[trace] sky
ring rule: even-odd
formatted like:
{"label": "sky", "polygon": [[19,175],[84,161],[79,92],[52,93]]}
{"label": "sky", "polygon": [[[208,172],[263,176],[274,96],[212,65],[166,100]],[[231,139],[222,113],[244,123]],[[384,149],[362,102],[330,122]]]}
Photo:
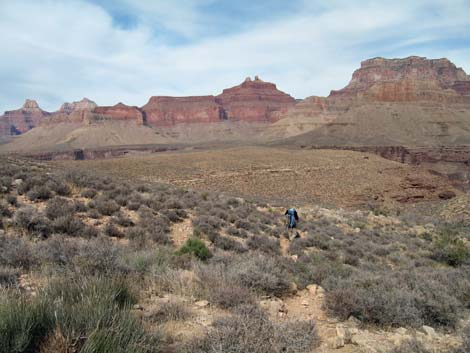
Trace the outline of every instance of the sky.
{"label": "sky", "polygon": [[171,95],[176,96],[218,94],[224,89],[239,84],[248,76],[259,75],[263,80],[276,83],[278,88],[299,99],[314,95],[326,96],[331,90],[345,87],[362,60],[378,56],[392,58],[416,55],[431,58],[447,58],[470,74],[470,0],[396,0],[392,1],[344,0],[107,0],[0,0],[0,111],[18,109],[26,98],[35,99],[44,110],[56,111],[64,101],[72,102],[87,97],[102,105],[113,105],[119,102],[142,107],[152,95]]}

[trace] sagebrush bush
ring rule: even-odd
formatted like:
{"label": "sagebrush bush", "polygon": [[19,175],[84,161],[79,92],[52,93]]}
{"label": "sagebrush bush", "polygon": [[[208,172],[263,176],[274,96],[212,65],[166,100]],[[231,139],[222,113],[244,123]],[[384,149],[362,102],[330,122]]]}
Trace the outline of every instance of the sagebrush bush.
{"label": "sagebrush bush", "polygon": [[20,274],[20,270],[15,268],[0,266],[0,290],[3,286],[4,288],[9,287],[13,287],[17,285],[19,276]]}
{"label": "sagebrush bush", "polygon": [[252,291],[244,287],[237,285],[227,285],[224,283],[222,283],[218,286],[213,287],[210,291],[210,302],[224,309],[228,309],[237,307],[241,305],[245,305],[249,304],[254,305],[256,301],[255,297]]}
{"label": "sagebrush bush", "polygon": [[28,232],[32,235],[47,236],[52,232],[52,228],[47,218],[45,217],[34,208],[30,206],[26,206],[19,209],[15,212],[13,219],[16,226]]}
{"label": "sagebrush bush", "polygon": [[213,329],[204,337],[191,342],[188,346],[184,348],[184,352],[214,352],[212,348],[217,347],[218,352],[244,353],[248,352],[267,353],[279,353],[283,352],[292,353],[305,353],[309,352],[320,343],[315,329],[315,325],[312,321],[300,322],[290,322],[282,324],[276,324],[271,322],[266,315],[263,310],[255,306],[249,305],[237,307],[234,316],[219,319],[214,322]]}
{"label": "sagebrush bush", "polygon": [[47,200],[51,198],[53,194],[51,190],[46,185],[42,185],[40,186],[36,186],[32,189],[27,192],[26,195],[27,196],[29,200],[34,201],[41,200],[39,201]]}
{"label": "sagebrush bush", "polygon": [[71,214],[62,216],[55,218],[52,222],[52,228],[54,232],[71,236],[82,236],[86,226],[83,221],[76,217]]}
{"label": "sagebrush bush", "polygon": [[187,304],[183,302],[179,301],[169,301],[161,304],[157,311],[155,311],[149,319],[154,322],[161,323],[159,322],[174,321],[184,321],[190,318],[192,314]]}
{"label": "sagebrush bush", "polygon": [[229,266],[229,274],[236,282],[244,286],[260,293],[269,295],[282,296],[290,291],[290,284],[293,279],[283,262],[285,261],[279,256],[269,256],[256,252],[251,252],[233,258]]}
{"label": "sagebrush bush", "polygon": [[240,253],[246,252],[248,250],[247,249],[244,245],[237,241],[229,238],[225,236],[218,236],[213,239],[213,241],[210,237],[210,239],[217,248],[228,251],[234,251]]}
{"label": "sagebrush bush", "polygon": [[27,269],[31,268],[32,266],[36,264],[36,260],[30,244],[30,243],[20,238],[16,237],[10,237],[0,236],[0,265],[3,266],[15,268],[17,267]]}
{"label": "sagebrush bush", "polygon": [[119,211],[120,207],[114,200],[107,200],[103,198],[99,198],[95,200],[96,209],[101,213],[101,214],[106,216],[110,216]]}
{"label": "sagebrush bush", "polygon": [[258,250],[267,253],[276,254],[280,254],[280,245],[279,240],[275,239],[272,239],[267,236],[261,236],[255,235],[251,237],[250,237],[247,242],[248,247],[253,250]]}
{"label": "sagebrush bush", "polygon": [[458,288],[447,279],[454,277],[451,273],[435,270],[431,270],[426,273],[407,271],[403,273],[398,272],[387,275],[383,273],[374,275],[355,274],[349,278],[336,283],[326,296],[326,306],[332,314],[344,319],[352,315],[365,322],[381,325],[392,326],[408,326],[417,327],[424,324],[432,326],[443,326],[454,327],[464,307],[461,296],[460,290],[468,290],[468,288]]}
{"label": "sagebrush bush", "polygon": [[74,212],[74,207],[72,203],[66,199],[61,197],[55,197],[49,200],[48,200],[46,204],[45,213],[48,218],[52,220],[61,217],[71,216]]}
{"label": "sagebrush bush", "polygon": [[88,188],[81,191],[80,195],[85,198],[92,199],[98,194],[97,190],[90,188]]}

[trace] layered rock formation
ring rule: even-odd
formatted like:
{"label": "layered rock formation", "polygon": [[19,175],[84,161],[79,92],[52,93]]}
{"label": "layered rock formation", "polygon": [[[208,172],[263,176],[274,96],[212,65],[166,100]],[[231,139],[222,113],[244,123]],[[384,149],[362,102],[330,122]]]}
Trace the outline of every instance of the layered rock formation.
{"label": "layered rock formation", "polygon": [[216,100],[224,109],[227,119],[236,121],[259,122],[273,122],[279,120],[286,111],[295,104],[295,99],[289,95],[277,89],[276,84],[262,81],[257,75],[253,81],[248,77],[242,84],[234,87],[223,90],[223,93],[217,96]]}
{"label": "layered rock formation", "polygon": [[150,98],[149,102],[141,108],[145,117],[146,123],[152,126],[172,126],[181,123],[205,123],[218,122],[225,119],[224,110],[216,101],[214,96],[173,97],[161,96],[155,96]]}
{"label": "layered rock formation", "polygon": [[411,56],[403,59],[393,59],[375,58],[363,61],[360,69],[355,71],[349,84],[344,89],[331,91],[330,97],[348,97],[361,98],[372,101],[396,102],[429,101],[448,103],[470,102],[470,76],[465,73],[463,69],[457,67],[447,59],[429,59],[422,57]]}
{"label": "layered rock formation", "polygon": [[138,107],[126,105],[121,102],[113,106],[103,106],[97,107],[93,109],[93,113],[97,114],[101,119],[116,120],[120,120],[125,121],[134,122],[140,125],[144,124],[144,120],[142,112]]}
{"label": "layered rock formation", "polygon": [[36,101],[27,99],[22,107],[18,110],[6,111],[3,116],[0,116],[0,136],[17,135],[21,134],[35,127],[43,120],[51,114],[48,113],[40,108]]}
{"label": "layered rock formation", "polygon": [[254,80],[247,78],[242,84],[225,90],[219,96],[167,97],[158,96],[151,97],[148,103],[142,107],[147,124],[154,126],[171,126],[181,123],[213,123],[225,120],[247,122],[272,122],[278,120],[289,108],[295,104],[295,99],[277,89],[275,84],[262,81],[256,76]]}

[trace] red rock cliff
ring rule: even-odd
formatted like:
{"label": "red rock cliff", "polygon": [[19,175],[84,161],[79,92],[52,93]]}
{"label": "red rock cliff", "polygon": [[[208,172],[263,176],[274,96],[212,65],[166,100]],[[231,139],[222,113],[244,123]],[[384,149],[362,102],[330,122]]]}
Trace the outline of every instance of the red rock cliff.
{"label": "red rock cliff", "polygon": [[50,115],[50,113],[43,111],[38,105],[36,101],[27,99],[24,104],[23,107],[17,110],[7,111],[0,118],[2,122],[0,125],[0,136],[15,135],[24,133],[33,128]]}
{"label": "red rock cliff", "polygon": [[227,119],[236,121],[257,122],[272,122],[279,119],[280,114],[284,113],[287,109],[295,104],[295,99],[289,95],[277,89],[275,84],[262,81],[256,76],[254,80],[248,78],[240,85],[223,90],[223,93],[217,96],[216,100],[225,110]]}
{"label": "red rock cliff", "polygon": [[355,71],[349,84],[343,89],[331,92],[329,97],[360,98],[371,100],[396,102],[405,101],[435,101],[447,103],[467,102],[470,91],[470,77],[462,69],[457,67],[447,59],[431,59],[413,56],[402,59],[393,59],[375,58],[361,62],[361,68]]}
{"label": "red rock cliff", "polygon": [[105,119],[116,120],[133,121],[140,125],[144,123],[143,115],[139,108],[133,106],[129,106],[122,103],[119,103],[113,106],[99,106],[94,109],[93,112],[94,113]]}
{"label": "red rock cliff", "polygon": [[222,108],[215,100],[214,96],[175,97],[159,96],[155,96],[150,98],[149,102],[141,108],[143,112],[147,124],[155,126],[171,126],[180,123],[204,123],[217,122],[224,119],[224,113]]}

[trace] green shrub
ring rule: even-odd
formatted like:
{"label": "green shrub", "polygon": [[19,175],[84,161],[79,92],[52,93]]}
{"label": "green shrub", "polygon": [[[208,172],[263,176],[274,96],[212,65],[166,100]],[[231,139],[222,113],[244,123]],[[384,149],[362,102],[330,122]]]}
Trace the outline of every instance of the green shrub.
{"label": "green shrub", "polygon": [[17,293],[0,295],[0,353],[19,353],[36,352],[41,341],[45,339],[48,333],[51,331],[54,324],[54,317],[51,308],[51,304],[45,297],[37,298],[27,298]]}
{"label": "green shrub", "polygon": [[204,261],[212,257],[212,253],[210,251],[206,246],[202,240],[195,238],[191,238],[186,241],[186,242],[177,252],[178,255],[191,254],[195,256],[199,259]]}
{"label": "green shrub", "polygon": [[460,239],[457,234],[449,233],[441,233],[438,237],[434,242],[433,247],[433,251],[431,256],[434,260],[446,263],[451,266],[459,266],[463,264],[470,264],[470,246]]}

